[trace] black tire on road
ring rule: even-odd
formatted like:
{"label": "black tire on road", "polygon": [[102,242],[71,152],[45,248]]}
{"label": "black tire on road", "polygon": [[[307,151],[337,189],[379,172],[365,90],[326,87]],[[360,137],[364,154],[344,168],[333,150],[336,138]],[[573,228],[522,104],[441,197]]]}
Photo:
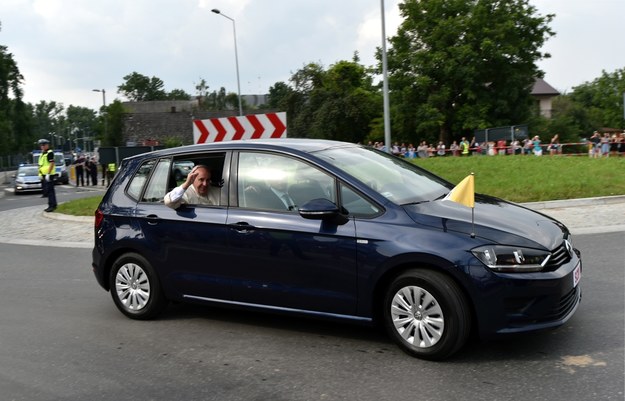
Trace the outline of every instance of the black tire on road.
{"label": "black tire on road", "polygon": [[471,315],[466,297],[456,283],[446,275],[435,271],[423,269],[411,269],[401,274],[392,281],[385,296],[383,309],[384,323],[389,334],[402,350],[415,357],[431,360],[441,360],[449,357],[460,349],[466,342],[470,334],[471,322]]}
{"label": "black tire on road", "polygon": [[110,275],[110,290],[114,303],[123,314],[133,319],[141,320],[145,320],[153,318],[162,312],[168,304],[168,302],[164,295],[157,275],[150,263],[141,255],[134,253],[127,253],[118,258],[113,265]]}

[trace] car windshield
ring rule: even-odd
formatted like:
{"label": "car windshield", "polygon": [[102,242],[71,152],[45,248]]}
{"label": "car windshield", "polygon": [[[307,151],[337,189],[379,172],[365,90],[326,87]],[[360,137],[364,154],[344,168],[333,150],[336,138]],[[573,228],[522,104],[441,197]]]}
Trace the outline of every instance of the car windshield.
{"label": "car windshield", "polygon": [[38,168],[33,166],[34,167],[23,167],[19,168],[17,176],[34,176],[38,175]]}
{"label": "car windshield", "polygon": [[374,149],[356,146],[352,147],[344,147],[325,149],[314,154],[356,178],[388,199],[398,204],[420,203],[437,199],[447,193],[451,188],[448,183],[436,176],[408,162]]}

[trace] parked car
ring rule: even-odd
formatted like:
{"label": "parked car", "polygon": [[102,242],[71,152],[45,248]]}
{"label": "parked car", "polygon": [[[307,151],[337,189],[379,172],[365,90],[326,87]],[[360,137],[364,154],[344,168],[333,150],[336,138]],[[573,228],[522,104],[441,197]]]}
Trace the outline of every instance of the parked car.
{"label": "parked car", "polygon": [[194,165],[194,163],[190,161],[177,161],[174,165],[174,176],[176,181],[180,181],[186,178],[191,170],[193,169]]}
{"label": "parked car", "polygon": [[[173,148],[126,158],[96,212],[92,269],[99,284],[109,293],[120,312],[133,319],[152,319],[162,312],[169,301],[209,304],[385,325],[390,337],[408,354],[427,359],[445,359],[461,349],[473,332],[483,338],[550,328],[562,325],[574,314],[581,300],[581,260],[566,226],[550,217],[494,197],[476,194],[474,209],[444,199],[454,185],[412,164],[369,147],[325,140],[287,139],[237,141]],[[220,182],[218,205],[181,205],[176,211],[164,205],[162,197],[176,185],[173,170],[179,160],[207,166],[211,170],[213,182]],[[291,196],[290,207],[279,200],[278,192]]]}
{"label": "parked car", "polygon": [[20,165],[14,176],[14,193],[18,194],[26,192],[41,191],[42,187],[41,178],[39,177],[38,166],[30,164],[26,164],[24,165]]}

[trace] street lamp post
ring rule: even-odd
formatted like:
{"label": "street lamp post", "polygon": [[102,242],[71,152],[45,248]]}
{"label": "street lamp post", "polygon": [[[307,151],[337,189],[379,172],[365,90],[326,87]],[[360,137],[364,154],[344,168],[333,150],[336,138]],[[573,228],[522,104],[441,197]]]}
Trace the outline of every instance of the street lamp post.
{"label": "street lamp post", "polygon": [[[100,92],[102,93],[103,105],[103,113],[107,112],[106,111],[106,104],[105,89],[93,89],[92,91],[96,92]],[[105,115],[104,118],[104,137],[107,138],[107,119]],[[84,140],[83,141],[83,147],[85,147]]]}
{"label": "street lamp post", "polygon": [[236,36],[236,24],[234,19],[224,14],[218,9],[212,9],[211,11],[224,17],[232,21],[233,27],[234,44],[235,52],[236,75],[237,77],[238,101],[239,111],[239,115],[242,116],[243,114],[241,95],[240,84],[239,70],[238,57],[237,43]]}

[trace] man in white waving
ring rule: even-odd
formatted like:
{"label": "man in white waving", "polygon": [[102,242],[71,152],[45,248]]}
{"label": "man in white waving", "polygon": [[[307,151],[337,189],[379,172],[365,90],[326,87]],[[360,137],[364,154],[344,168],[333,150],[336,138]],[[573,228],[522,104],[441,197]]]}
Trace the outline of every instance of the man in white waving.
{"label": "man in white waving", "polygon": [[186,181],[181,185],[175,188],[164,196],[164,204],[173,209],[177,209],[182,204],[216,205],[219,204],[219,189],[210,185],[211,174],[209,168],[203,165],[196,165],[187,176]]}

